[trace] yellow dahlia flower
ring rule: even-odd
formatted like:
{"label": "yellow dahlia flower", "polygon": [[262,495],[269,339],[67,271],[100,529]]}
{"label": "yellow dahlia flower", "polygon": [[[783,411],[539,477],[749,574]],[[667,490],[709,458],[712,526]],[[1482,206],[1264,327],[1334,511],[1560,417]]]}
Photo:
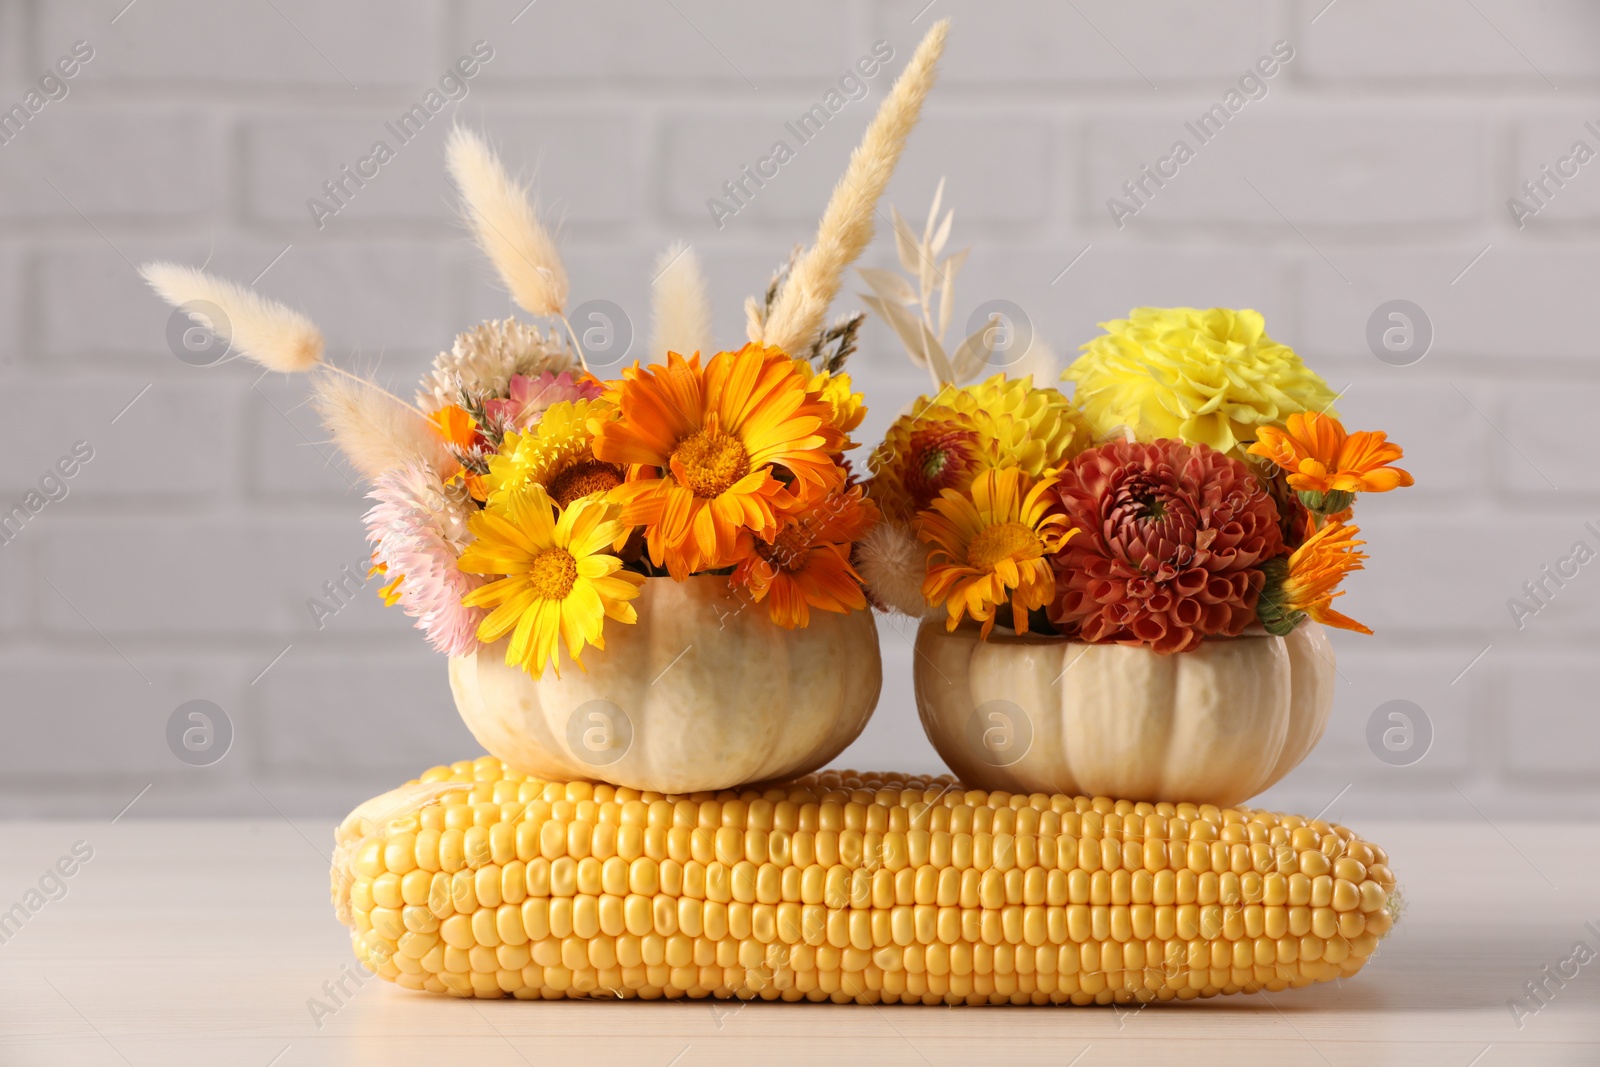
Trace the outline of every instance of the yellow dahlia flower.
{"label": "yellow dahlia flower", "polygon": [[959,388],[947,387],[935,397],[919,397],[908,414],[895,421],[867,462],[874,476],[868,484],[869,493],[891,520],[906,521],[929,507],[946,488],[965,494],[982,471],[1013,467],[1036,479],[1047,469],[1059,467],[1091,443],[1088,427],[1064,395],[1054,388],[1033,388],[1030,376],[1012,380],[999,373],[985,381]]}
{"label": "yellow dahlia flower", "polygon": [[499,454],[488,457],[489,472],[481,478],[490,505],[500,505],[509,494],[533,484],[542,487],[557,505],[565,507],[577,499],[608,491],[623,482],[625,473],[620,466],[595,459],[592,449],[592,423],[610,417],[614,409],[602,400],[561,401],[547,408],[535,426],[524,433],[506,432]]}
{"label": "yellow dahlia flower", "polygon": [[1017,466],[1032,477],[1039,477],[1046,468],[1058,467],[1089,445],[1091,434],[1084,420],[1064,394],[1051,387],[1034,388],[1031,375],[1012,380],[1001,372],[984,381],[956,389],[942,399],[945,404],[976,419],[987,435],[995,466]]}
{"label": "yellow dahlia flower", "polygon": [[1130,427],[1140,440],[1177,439],[1227,452],[1256,439],[1259,426],[1281,424],[1293,412],[1326,411],[1336,395],[1323,379],[1307,368],[1293,350],[1267,337],[1262,316],[1254,310],[1174,308],[1136,308],[1124,319],[1099,324],[1108,332],[1083,345],[1083,353],[1062,376],[1076,383],[1075,401],[1098,436],[1109,436],[1118,426]]}
{"label": "yellow dahlia flower", "polygon": [[493,608],[479,625],[477,637],[489,644],[511,633],[505,662],[521,666],[537,679],[548,665],[559,675],[558,645],[564,638],[570,658],[582,668],[580,653],[587,646],[604,649],[602,630],[605,618],[631,624],[638,618],[630,601],[637,597],[644,576],[623,569],[623,562],[608,551],[624,532],[617,505],[595,496],[577,500],[558,514],[553,502],[541,485],[532,482],[526,491],[511,493],[468,520],[475,538],[459,559],[459,569],[470,574],[504,575],[470,592],[461,602],[468,607]]}

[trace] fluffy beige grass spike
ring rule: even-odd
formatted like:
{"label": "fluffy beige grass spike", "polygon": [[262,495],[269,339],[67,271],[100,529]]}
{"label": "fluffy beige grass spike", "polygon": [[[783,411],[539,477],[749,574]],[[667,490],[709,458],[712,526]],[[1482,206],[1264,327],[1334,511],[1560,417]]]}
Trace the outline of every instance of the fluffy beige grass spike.
{"label": "fluffy beige grass spike", "polygon": [[816,241],[796,264],[764,326],[762,340],[792,354],[803,354],[815,340],[846,270],[872,240],[874,208],[889,181],[908,136],[917,122],[923,102],[937,78],[936,66],[946,41],[950,21],[942,19],[931,27],[869,125],[821,219]]}
{"label": "fluffy beige grass spike", "polygon": [[161,297],[176,308],[199,301],[217,307],[227,320],[218,331],[218,324],[196,320],[216,332],[227,334],[233,349],[276,372],[302,372],[321,362],[325,342],[319,330],[306,316],[277,301],[262,296],[248,288],[189,267],[168,262],[150,262],[141,267],[140,274]]}
{"label": "fluffy beige grass spike", "polygon": [[687,356],[700,351],[709,356],[712,350],[711,309],[706,279],[697,255],[690,247],[680,242],[668,247],[657,260],[656,275],[652,288],[653,333],[650,359],[663,360],[668,351]]}
{"label": "fluffy beige grass spike", "polygon": [[484,140],[472,131],[458,126],[452,129],[447,144],[447,167],[464,201],[468,223],[477,242],[494,265],[516,303],[535,316],[562,316],[568,295],[568,279],[553,237],[540,220],[526,187],[516,182]]}
{"label": "fluffy beige grass spike", "polygon": [[362,475],[371,480],[386,471],[416,460],[424,462],[443,475],[457,466],[436,428],[413,408],[383,390],[368,379],[349,375],[330,366],[313,378],[312,404],[333,437],[335,443]]}

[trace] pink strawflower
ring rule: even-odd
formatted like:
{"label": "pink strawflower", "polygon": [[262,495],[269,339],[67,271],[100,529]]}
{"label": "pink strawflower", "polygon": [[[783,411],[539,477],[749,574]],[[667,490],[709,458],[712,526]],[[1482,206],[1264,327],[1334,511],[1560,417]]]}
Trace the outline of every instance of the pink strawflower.
{"label": "pink strawflower", "polygon": [[380,474],[369,497],[377,502],[365,516],[368,540],[376,546],[372,557],[393,583],[391,595],[424,632],[433,649],[455,657],[478,651],[477,629],[485,614],[483,609],[463,606],[462,599],[487,579],[460,571],[458,564],[459,553],[472,538],[465,521],[474,508],[463,486],[443,484],[435,472],[418,462]]}
{"label": "pink strawflower", "polygon": [[546,371],[536,376],[514,375],[510,378],[508,399],[490,399],[485,402],[485,413],[488,419],[508,431],[523,432],[536,422],[546,409],[558,402],[598,398],[603,390],[601,384],[589,378],[577,379],[570,370],[557,374]]}

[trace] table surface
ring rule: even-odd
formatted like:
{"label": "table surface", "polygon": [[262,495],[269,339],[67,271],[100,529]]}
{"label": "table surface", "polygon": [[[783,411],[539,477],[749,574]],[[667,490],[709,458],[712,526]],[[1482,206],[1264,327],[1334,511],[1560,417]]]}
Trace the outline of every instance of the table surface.
{"label": "table surface", "polygon": [[[355,984],[347,932],[334,919],[327,888],[332,824],[316,820],[136,821],[0,823],[0,912],[19,902],[40,906],[0,947],[0,1064],[294,1067],[315,1064],[631,1065],[870,1063],[877,1065],[1053,1064],[1086,1067],[1120,1063],[1374,1065],[1600,1065],[1600,961],[1571,963],[1578,941],[1600,953],[1600,827],[1592,824],[1358,823],[1360,833],[1388,849],[1408,902],[1402,920],[1360,976],[1311,989],[1143,1008],[949,1008],[709,1002],[471,1002],[412,993],[374,978]],[[1576,976],[1548,983],[1547,1004],[1518,1020],[1508,1005],[1548,966]],[[75,847],[93,854],[58,885],[45,874]],[[51,892],[28,899],[43,878]]]}

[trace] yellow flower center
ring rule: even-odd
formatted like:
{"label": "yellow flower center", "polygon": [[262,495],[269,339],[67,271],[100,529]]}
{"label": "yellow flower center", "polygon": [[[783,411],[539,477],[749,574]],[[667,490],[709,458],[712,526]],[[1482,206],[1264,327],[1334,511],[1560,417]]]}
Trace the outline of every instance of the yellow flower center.
{"label": "yellow flower center", "polygon": [[759,541],[755,542],[755,549],[761,557],[785,571],[792,572],[802,569],[807,561],[809,549],[813,547],[815,538],[803,524],[795,523],[783,529],[771,544]]}
{"label": "yellow flower center", "polygon": [[746,475],[749,468],[748,455],[738,436],[707,426],[679,441],[671,456],[672,463],[682,482],[698,496],[704,498],[715,498]]}
{"label": "yellow flower center", "polygon": [[528,582],[535,596],[547,600],[564,600],[572,590],[578,575],[575,559],[568,551],[558,548],[551,548],[542,551],[535,557],[527,574]]}
{"label": "yellow flower center", "polygon": [[983,571],[991,571],[1000,560],[1034,555],[1042,549],[1042,542],[1034,531],[1020,522],[1012,521],[986,527],[970,543],[967,554],[969,565]]}
{"label": "yellow flower center", "polygon": [[593,494],[607,491],[622,483],[622,474],[614,465],[591,459],[585,459],[562,470],[549,484],[548,493],[558,506],[565,508],[573,502]]}

